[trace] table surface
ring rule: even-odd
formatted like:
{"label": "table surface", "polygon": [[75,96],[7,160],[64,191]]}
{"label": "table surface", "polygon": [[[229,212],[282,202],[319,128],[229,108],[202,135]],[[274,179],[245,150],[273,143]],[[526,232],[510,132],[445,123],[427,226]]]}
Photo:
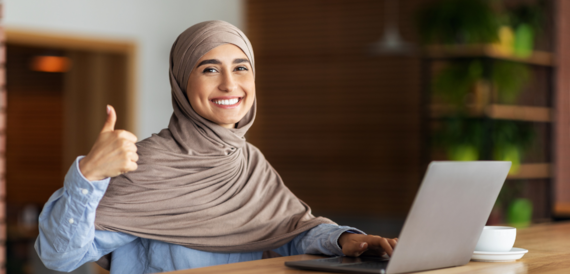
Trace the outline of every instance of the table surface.
{"label": "table surface", "polygon": [[[447,274],[464,273],[508,274],[539,273],[543,274],[554,273],[570,273],[570,222],[554,223],[537,224],[525,229],[518,229],[515,246],[530,250],[522,259],[514,262],[502,263],[470,262],[463,266],[428,271],[416,272],[428,274],[443,273]],[[284,257],[237,263],[178,271],[168,273],[185,274],[204,273],[251,274],[261,273],[280,274],[305,273],[309,274],[324,273],[330,273],[326,272],[305,271],[289,268],[284,265],[284,261],[292,261],[314,259],[323,257],[312,255],[297,255]]]}

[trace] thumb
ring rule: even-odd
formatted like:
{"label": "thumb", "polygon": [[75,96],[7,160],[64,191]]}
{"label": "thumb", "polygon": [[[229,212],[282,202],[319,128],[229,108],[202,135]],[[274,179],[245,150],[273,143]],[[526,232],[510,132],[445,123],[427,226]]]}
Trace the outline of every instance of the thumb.
{"label": "thumb", "polygon": [[105,123],[101,132],[109,132],[114,131],[114,129],[116,121],[116,113],[114,109],[111,105],[107,105],[107,119]]}

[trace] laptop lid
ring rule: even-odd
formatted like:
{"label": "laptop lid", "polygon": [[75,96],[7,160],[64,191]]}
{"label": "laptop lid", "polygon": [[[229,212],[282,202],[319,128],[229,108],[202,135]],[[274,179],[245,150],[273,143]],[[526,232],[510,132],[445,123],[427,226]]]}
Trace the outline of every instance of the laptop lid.
{"label": "laptop lid", "polygon": [[431,162],[400,234],[399,240],[387,268],[387,274],[400,273],[464,265],[468,263],[483,228],[501,189],[511,166],[511,162],[497,161],[443,162]]}
{"label": "laptop lid", "polygon": [[400,235],[398,243],[389,262],[383,262],[381,258],[361,258],[339,257],[302,261],[295,261],[285,262],[287,266],[304,269],[352,273],[386,273],[390,274],[403,273],[464,265],[469,262],[476,244],[509,171],[512,162],[492,161],[474,161],[472,162],[432,162],[428,168]]}

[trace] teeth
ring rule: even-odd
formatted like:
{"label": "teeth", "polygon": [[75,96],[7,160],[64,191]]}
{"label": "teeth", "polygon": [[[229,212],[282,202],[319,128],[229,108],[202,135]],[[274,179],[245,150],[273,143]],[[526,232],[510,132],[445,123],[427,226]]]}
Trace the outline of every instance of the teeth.
{"label": "teeth", "polygon": [[236,98],[232,99],[220,100],[215,100],[214,102],[215,104],[224,105],[232,105],[236,104],[239,100],[238,98]]}

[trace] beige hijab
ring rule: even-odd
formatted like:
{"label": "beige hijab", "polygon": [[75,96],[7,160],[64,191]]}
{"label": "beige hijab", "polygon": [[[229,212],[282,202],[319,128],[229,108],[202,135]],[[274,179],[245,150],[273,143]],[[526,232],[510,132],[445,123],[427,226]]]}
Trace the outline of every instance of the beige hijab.
{"label": "beige hijab", "polygon": [[220,45],[230,43],[236,45],[246,54],[254,68],[253,50],[247,37],[235,26],[223,21],[208,21],[194,25],[183,32],[173,44],[170,56],[170,79],[174,112],[167,128],[149,138],[137,143],[139,157],[137,170],[112,179],[110,184],[97,209],[95,224],[96,229],[123,232],[137,236],[185,246],[194,249],[215,252],[235,252],[262,251],[276,248],[286,243],[302,232],[324,223],[334,223],[328,219],[312,216],[310,207],[295,196],[284,184],[281,178],[258,149],[246,141],[244,135],[254,122],[256,110],[256,103],[234,129],[224,128],[203,118],[192,109],[185,92],[189,75],[199,58],[212,49]]}

